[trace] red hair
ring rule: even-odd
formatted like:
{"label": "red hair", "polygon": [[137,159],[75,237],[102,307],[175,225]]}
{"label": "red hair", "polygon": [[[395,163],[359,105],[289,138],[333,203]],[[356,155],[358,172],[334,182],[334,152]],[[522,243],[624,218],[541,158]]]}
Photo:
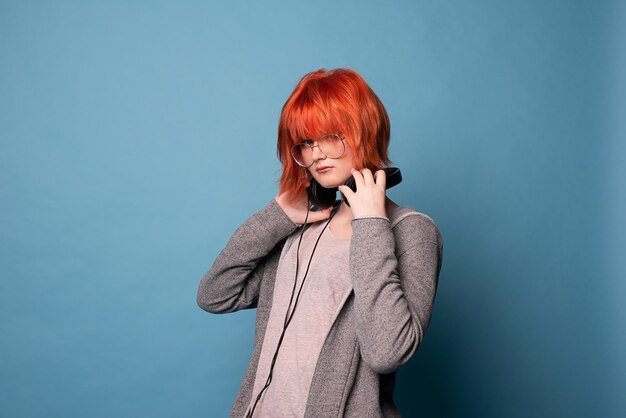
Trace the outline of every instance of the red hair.
{"label": "red hair", "polygon": [[366,168],[377,170],[390,163],[387,154],[390,132],[390,122],[386,111],[381,101],[358,73],[349,69],[337,69],[328,71],[322,69],[305,75],[299,82],[283,107],[279,122],[277,152],[283,167],[280,183],[280,193],[287,192],[297,194],[304,190],[308,182],[308,170],[296,164],[291,155],[292,146],[306,139],[316,139],[326,134],[340,133],[353,151],[356,169]]}

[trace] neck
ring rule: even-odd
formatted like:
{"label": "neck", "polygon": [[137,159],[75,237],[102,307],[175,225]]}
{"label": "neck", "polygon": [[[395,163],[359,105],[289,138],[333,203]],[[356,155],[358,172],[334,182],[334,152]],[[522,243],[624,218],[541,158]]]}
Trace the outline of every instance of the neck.
{"label": "neck", "polygon": [[342,201],[342,202],[337,210],[337,214],[334,216],[337,218],[343,219],[344,218],[350,218],[352,217],[352,213],[351,209],[346,203]]}
{"label": "neck", "polygon": [[342,202],[338,209],[329,226],[331,229],[334,235],[340,239],[350,239],[352,232],[351,222],[352,218],[352,212],[349,206],[344,202]]}

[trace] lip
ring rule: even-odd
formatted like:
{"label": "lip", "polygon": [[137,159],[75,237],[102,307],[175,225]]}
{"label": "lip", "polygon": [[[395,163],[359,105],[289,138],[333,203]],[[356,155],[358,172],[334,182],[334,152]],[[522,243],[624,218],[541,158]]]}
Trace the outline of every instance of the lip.
{"label": "lip", "polygon": [[325,173],[331,170],[332,168],[332,166],[321,166],[323,167],[319,167],[315,170],[319,173]]}

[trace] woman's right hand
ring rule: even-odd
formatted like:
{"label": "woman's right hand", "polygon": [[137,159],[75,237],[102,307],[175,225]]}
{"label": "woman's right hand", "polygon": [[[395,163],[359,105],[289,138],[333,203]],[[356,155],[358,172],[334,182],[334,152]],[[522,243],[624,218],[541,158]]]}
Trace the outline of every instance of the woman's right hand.
{"label": "woman's right hand", "polygon": [[301,225],[305,223],[305,217],[306,219],[306,223],[314,223],[329,218],[332,210],[332,208],[327,208],[320,211],[310,211],[307,219],[308,197],[305,189],[303,192],[296,196],[292,196],[288,191],[280,194],[275,197],[276,202],[291,220],[293,223]]}

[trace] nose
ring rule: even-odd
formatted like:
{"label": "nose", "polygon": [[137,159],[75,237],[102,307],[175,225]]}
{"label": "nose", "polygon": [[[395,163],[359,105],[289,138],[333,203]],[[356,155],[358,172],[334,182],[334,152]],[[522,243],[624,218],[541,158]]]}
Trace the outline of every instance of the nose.
{"label": "nose", "polygon": [[312,147],[311,149],[312,153],[312,158],[314,162],[320,159],[324,159],[327,157],[326,156],[321,150],[319,146],[319,144],[315,143]]}

